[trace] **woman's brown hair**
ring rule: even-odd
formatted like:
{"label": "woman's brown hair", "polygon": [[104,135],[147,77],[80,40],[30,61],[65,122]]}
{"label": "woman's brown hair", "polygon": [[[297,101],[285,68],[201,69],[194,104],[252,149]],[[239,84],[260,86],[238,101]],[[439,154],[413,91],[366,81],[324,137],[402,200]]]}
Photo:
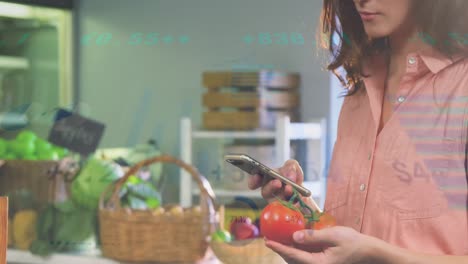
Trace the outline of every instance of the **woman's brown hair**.
{"label": "woman's brown hair", "polygon": [[[321,18],[321,44],[332,53],[333,58],[327,69],[333,72],[339,79],[343,85],[348,88],[348,96],[364,87],[362,80],[363,74],[362,70],[364,60],[371,55],[386,51],[388,47],[388,40],[384,38],[370,40],[367,36],[359,14],[357,11],[353,0],[324,0]],[[468,54],[468,45],[466,38],[468,31],[468,0],[413,0],[415,5],[415,18],[421,37],[432,45],[439,51],[449,57],[459,54]],[[333,40],[335,33],[341,41],[341,45],[333,45]],[[346,75],[344,79],[337,71],[341,66],[344,70]],[[465,33],[465,40],[462,39]]]}

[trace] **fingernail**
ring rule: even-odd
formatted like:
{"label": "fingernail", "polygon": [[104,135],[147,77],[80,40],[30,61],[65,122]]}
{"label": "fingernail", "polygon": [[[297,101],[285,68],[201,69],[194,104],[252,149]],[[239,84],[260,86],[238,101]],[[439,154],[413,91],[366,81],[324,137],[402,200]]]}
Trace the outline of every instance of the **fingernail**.
{"label": "fingernail", "polygon": [[302,242],[304,241],[304,237],[305,237],[303,232],[295,232],[293,235],[294,240],[297,242]]}

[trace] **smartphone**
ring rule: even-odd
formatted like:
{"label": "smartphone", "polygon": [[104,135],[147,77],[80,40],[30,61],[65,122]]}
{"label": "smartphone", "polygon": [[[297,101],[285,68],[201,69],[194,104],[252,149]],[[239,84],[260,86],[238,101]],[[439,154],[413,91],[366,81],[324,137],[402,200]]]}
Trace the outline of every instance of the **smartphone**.
{"label": "smartphone", "polygon": [[237,167],[251,175],[257,174],[263,176],[265,181],[268,176],[272,178],[278,179],[285,184],[288,184],[292,186],[302,195],[307,197],[311,196],[311,191],[299,185],[287,178],[281,175],[277,172],[249,156],[245,154],[230,154],[224,156],[225,161]]}

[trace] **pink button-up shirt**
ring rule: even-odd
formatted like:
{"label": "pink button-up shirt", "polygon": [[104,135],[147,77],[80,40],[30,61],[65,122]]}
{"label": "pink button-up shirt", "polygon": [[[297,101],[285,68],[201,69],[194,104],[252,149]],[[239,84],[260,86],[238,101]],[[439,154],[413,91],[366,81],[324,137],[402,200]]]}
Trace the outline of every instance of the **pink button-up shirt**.
{"label": "pink button-up shirt", "polygon": [[[386,65],[382,57],[373,58],[365,72],[371,75],[364,79],[366,87],[355,95],[345,98],[339,119],[338,132],[329,173],[325,209],[337,218],[338,224],[351,227],[362,233],[376,237],[398,246],[423,253],[463,255],[468,255],[468,201],[467,164],[468,98],[468,58],[449,59],[433,49],[408,55],[406,71],[395,96],[384,98],[384,83],[386,75]],[[380,132],[378,133],[383,100],[391,100],[395,103],[394,112]]]}

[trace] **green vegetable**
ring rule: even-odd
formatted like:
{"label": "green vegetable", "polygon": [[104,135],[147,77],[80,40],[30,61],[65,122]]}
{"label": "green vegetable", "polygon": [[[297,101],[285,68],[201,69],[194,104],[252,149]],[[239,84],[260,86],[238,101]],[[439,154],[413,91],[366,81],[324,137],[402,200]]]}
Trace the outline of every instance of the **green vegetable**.
{"label": "green vegetable", "polygon": [[32,154],[28,154],[22,157],[24,158],[22,159],[27,160],[38,160],[38,157]]}
{"label": "green vegetable", "polygon": [[17,155],[19,157],[27,156],[28,155],[32,155],[35,151],[35,146],[33,141],[20,141],[16,140],[11,142],[10,142],[9,146],[13,153]]}
{"label": "green vegetable", "polygon": [[54,205],[50,205],[44,210],[40,214],[37,225],[37,239],[32,244],[30,249],[33,254],[44,256],[48,255],[53,252],[59,252],[77,250],[86,245],[85,241],[95,240],[97,232],[97,211],[84,208],[78,205],[71,200],[68,200]]}
{"label": "green vegetable", "polygon": [[129,196],[128,199],[128,204],[132,209],[136,209],[143,210],[147,209],[147,206],[145,201],[133,196]]}
{"label": "green vegetable", "polygon": [[58,160],[59,158],[59,156],[54,150],[50,149],[50,150],[43,152],[38,152],[38,158],[41,160]]}
{"label": "green vegetable", "polygon": [[[152,157],[159,156],[162,154],[155,140],[150,139],[147,143],[143,144],[136,145],[135,148],[124,158],[132,165],[144,160],[148,159]],[[156,163],[142,169],[146,169],[151,174],[151,178],[150,182],[155,186],[159,186],[161,178],[162,171],[163,165],[162,163]]]}
{"label": "green vegetable", "polygon": [[40,153],[47,152],[51,150],[52,149],[52,145],[48,142],[42,139],[40,139],[38,138],[35,143],[36,145],[36,151]]}
{"label": "green vegetable", "polygon": [[26,142],[30,142],[35,143],[33,142],[37,139],[37,135],[33,132],[28,130],[23,130],[16,136],[16,140],[19,141]]}
{"label": "green vegetable", "polygon": [[39,138],[34,132],[27,130],[23,130],[17,135],[15,139],[8,141],[0,138],[0,158],[14,160],[12,159],[35,160],[57,160],[63,158],[68,154],[68,150],[54,145],[50,143],[46,140]]}
{"label": "green vegetable", "polygon": [[7,150],[7,141],[4,141],[6,140],[0,138],[0,156],[4,156],[6,154]]}
{"label": "green vegetable", "polygon": [[133,185],[127,185],[127,186],[129,193],[135,196],[147,199],[153,198],[154,199],[160,199],[160,195],[159,194],[156,190],[151,184],[147,182],[137,184]]}
{"label": "green vegetable", "polygon": [[138,177],[134,175],[130,175],[126,182],[126,184],[137,184],[143,182],[143,180]]}
{"label": "green vegetable", "polygon": [[107,161],[99,160],[95,158],[90,158],[76,177],[72,183],[71,188],[71,197],[76,203],[87,208],[96,209],[98,205],[99,199],[103,191],[105,191],[108,186],[122,176],[122,169],[117,164]]}
{"label": "green vegetable", "polygon": [[224,230],[218,230],[212,234],[211,237],[211,241],[218,242],[230,242],[232,241],[232,237],[231,235],[228,231]]}
{"label": "green vegetable", "polygon": [[153,198],[149,198],[146,200],[146,204],[149,209],[155,209],[159,207],[160,205],[160,200]]}
{"label": "green vegetable", "polygon": [[4,159],[7,160],[13,160],[17,159],[16,155],[13,153],[9,153],[5,155]]}
{"label": "green vegetable", "polygon": [[133,209],[142,210],[151,209],[155,209],[159,207],[161,203],[161,195],[151,183],[143,180],[141,178],[131,175],[127,180],[121,190],[119,194],[121,199],[121,202],[124,207],[129,207]]}
{"label": "green vegetable", "polygon": [[52,147],[52,149],[58,154],[59,158],[62,158],[68,155],[68,151],[67,149],[56,146]]}

